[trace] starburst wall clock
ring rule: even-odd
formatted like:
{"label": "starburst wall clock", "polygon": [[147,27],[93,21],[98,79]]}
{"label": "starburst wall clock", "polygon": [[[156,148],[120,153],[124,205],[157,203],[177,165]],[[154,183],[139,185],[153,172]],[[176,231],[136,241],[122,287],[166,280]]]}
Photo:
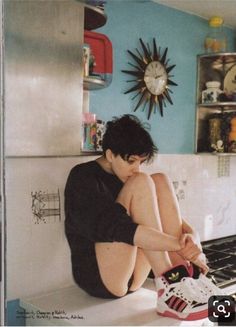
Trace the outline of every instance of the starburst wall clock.
{"label": "starburst wall clock", "polygon": [[177,84],[170,79],[174,76],[169,74],[176,65],[169,65],[169,60],[167,57],[168,48],[166,48],[161,55],[161,48],[157,49],[156,42],[153,37],[153,51],[151,51],[149,44],[145,45],[141,38],[140,39],[143,55],[136,47],[137,55],[128,50],[128,52],[134,60],[135,64],[128,62],[135,70],[121,70],[125,73],[133,76],[136,78],[126,82],[132,82],[136,84],[129,89],[124,94],[132,92],[136,92],[132,100],[139,96],[138,101],[134,109],[135,112],[141,105],[144,111],[148,103],[148,120],[150,117],[152,112],[156,113],[158,106],[162,117],[163,115],[163,107],[166,107],[166,100],[172,105],[173,103],[170,94],[172,91],[169,86],[177,86]]}

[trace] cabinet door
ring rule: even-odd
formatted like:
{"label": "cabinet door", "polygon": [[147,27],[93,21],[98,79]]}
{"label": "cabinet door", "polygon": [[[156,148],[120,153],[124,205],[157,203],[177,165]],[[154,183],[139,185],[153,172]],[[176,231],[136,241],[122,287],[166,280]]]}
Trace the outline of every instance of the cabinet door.
{"label": "cabinet door", "polygon": [[4,99],[5,127],[5,156],[27,156],[74,155],[80,152],[80,135],[83,93],[82,48],[83,40],[84,8],[82,4],[73,0],[62,0],[58,1],[52,0],[42,1],[23,0],[19,1],[5,1],[4,5],[5,41],[4,81],[5,95]]}

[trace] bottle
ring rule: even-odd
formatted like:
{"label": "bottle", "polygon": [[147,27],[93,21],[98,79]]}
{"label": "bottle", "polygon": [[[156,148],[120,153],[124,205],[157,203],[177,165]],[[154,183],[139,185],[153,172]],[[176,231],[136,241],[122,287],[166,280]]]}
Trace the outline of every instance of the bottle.
{"label": "bottle", "polygon": [[209,121],[209,145],[210,151],[217,152],[222,152],[224,151],[223,140],[222,142],[221,131],[221,126],[222,120],[219,118],[210,118]]}
{"label": "bottle", "polygon": [[210,18],[209,23],[209,32],[206,37],[205,40],[204,46],[207,53],[216,52],[225,52],[227,47],[227,40],[225,35],[222,30],[223,20],[220,16],[214,16]]}
{"label": "bottle", "polygon": [[90,45],[88,44],[84,44],[83,47],[83,67],[84,77],[90,76],[89,75],[89,68],[90,52]]}
{"label": "bottle", "polygon": [[91,113],[87,112],[88,113],[83,113],[83,121],[82,123],[83,127],[82,132],[83,130],[82,141],[82,151],[95,151],[96,149],[96,114]]}
{"label": "bottle", "polygon": [[231,128],[228,138],[229,144],[229,152],[231,152],[236,153],[236,116],[232,118],[230,122]]}
{"label": "bottle", "polygon": [[105,122],[99,119],[97,119],[96,126],[96,151],[102,151],[102,143],[103,137],[105,130]]}

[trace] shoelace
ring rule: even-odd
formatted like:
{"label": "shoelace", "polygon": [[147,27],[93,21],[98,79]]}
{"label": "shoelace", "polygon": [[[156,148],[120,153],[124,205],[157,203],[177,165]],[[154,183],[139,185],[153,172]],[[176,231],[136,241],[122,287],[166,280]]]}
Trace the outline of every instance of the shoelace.
{"label": "shoelace", "polygon": [[198,279],[201,284],[205,287],[206,291],[209,295],[209,296],[216,295],[220,295],[222,294],[222,290],[220,289],[211,282],[212,281],[205,276],[206,275],[201,274]]}
{"label": "shoelace", "polygon": [[[209,295],[202,287],[199,287],[199,283],[195,279],[188,277],[183,277],[179,284],[179,291],[182,292],[184,296],[190,300],[192,300],[197,301],[201,303],[205,303],[208,299]],[[200,290],[201,288],[201,292]]]}

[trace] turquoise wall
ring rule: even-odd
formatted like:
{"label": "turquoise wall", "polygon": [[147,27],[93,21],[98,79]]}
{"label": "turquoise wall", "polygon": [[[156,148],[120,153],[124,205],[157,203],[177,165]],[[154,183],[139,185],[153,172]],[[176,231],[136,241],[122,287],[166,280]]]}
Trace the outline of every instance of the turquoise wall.
{"label": "turquoise wall", "polygon": [[[168,46],[168,58],[170,58],[170,64],[176,64],[172,79],[179,85],[172,88],[173,92],[172,97],[173,105],[168,104],[164,111],[164,117],[160,116],[159,112],[151,116],[149,121],[151,125],[151,134],[159,149],[159,153],[194,153],[195,113],[196,75],[196,55],[204,52],[203,41],[208,29],[208,22],[202,18],[179,11],[153,2],[124,0],[108,0],[105,8],[108,18],[106,25],[96,31],[107,35],[113,44],[113,79],[111,85],[106,89],[90,92],[90,111],[96,113],[98,117],[104,120],[109,120],[113,117],[132,112],[136,102],[131,100],[135,93],[123,94],[131,85],[125,81],[130,78],[120,70],[132,68],[126,62],[132,61],[126,49],[135,51],[136,46],[140,49],[139,38],[141,38],[146,42],[151,43],[153,37],[162,49]],[[233,44],[235,35],[233,29],[225,28],[229,45],[229,51],[235,51]],[[134,113],[142,120],[147,122],[147,113],[139,109]]]}

